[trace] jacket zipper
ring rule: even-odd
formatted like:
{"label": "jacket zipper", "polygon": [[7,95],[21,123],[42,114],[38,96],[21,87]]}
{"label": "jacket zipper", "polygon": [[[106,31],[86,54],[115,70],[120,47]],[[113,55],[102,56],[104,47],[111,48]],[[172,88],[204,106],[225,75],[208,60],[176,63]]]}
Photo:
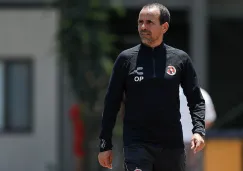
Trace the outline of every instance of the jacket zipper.
{"label": "jacket zipper", "polygon": [[154,48],[152,51],[153,57],[152,55],[153,65],[153,76],[155,79],[156,76],[155,63]]}

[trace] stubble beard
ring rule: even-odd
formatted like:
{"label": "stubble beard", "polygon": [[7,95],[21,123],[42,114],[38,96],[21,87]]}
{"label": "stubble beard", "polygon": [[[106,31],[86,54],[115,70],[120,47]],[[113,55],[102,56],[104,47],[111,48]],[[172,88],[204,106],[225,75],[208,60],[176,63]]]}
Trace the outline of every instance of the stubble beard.
{"label": "stubble beard", "polygon": [[143,43],[147,45],[149,45],[153,44],[154,40],[153,40],[151,36],[151,38],[147,38],[140,36],[140,38],[142,42]]}
{"label": "stubble beard", "polygon": [[141,36],[140,37],[140,38],[143,44],[150,46],[151,46],[156,43],[156,42],[158,39],[150,37],[151,38],[145,38]]}

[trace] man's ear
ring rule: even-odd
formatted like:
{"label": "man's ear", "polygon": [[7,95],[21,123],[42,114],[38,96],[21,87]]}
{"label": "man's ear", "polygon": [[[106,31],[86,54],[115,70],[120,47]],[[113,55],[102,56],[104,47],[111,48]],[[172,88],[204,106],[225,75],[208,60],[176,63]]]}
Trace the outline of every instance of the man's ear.
{"label": "man's ear", "polygon": [[164,35],[168,30],[169,28],[169,26],[168,22],[164,22],[166,23],[162,24],[162,29]]}

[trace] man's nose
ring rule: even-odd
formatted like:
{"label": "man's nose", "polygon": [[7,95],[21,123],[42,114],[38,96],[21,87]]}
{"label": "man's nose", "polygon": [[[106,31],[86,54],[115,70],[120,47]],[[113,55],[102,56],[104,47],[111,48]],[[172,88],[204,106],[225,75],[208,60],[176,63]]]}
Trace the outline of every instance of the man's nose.
{"label": "man's nose", "polygon": [[146,29],[146,26],[144,22],[141,26],[141,29],[144,30]]}

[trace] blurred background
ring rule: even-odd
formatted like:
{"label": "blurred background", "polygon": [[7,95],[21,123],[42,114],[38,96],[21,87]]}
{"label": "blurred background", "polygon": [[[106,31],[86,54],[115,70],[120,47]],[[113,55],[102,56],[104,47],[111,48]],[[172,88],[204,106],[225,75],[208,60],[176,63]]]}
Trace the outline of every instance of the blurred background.
{"label": "blurred background", "polygon": [[[139,43],[139,38],[137,32],[137,18],[142,6],[153,1],[145,0],[0,0],[0,132],[0,171],[96,171],[107,170],[100,167],[97,160],[98,148],[99,143],[98,139],[104,96],[114,60],[121,51]],[[197,70],[201,85],[210,95],[213,101],[217,117],[212,127],[208,130],[207,143],[201,163],[196,167],[202,171],[243,171],[243,71],[242,67],[243,57],[242,49],[243,31],[243,0],[156,0],[167,6],[171,13],[171,21],[170,28],[165,37],[165,42],[170,45],[186,51],[191,57]],[[114,154],[113,171],[123,171],[122,140],[122,120],[119,114],[113,136]],[[79,144],[83,147],[83,151],[77,153]],[[77,169],[80,163],[83,168]],[[73,143],[79,138],[78,144]],[[78,112],[78,117],[73,116]]]}

